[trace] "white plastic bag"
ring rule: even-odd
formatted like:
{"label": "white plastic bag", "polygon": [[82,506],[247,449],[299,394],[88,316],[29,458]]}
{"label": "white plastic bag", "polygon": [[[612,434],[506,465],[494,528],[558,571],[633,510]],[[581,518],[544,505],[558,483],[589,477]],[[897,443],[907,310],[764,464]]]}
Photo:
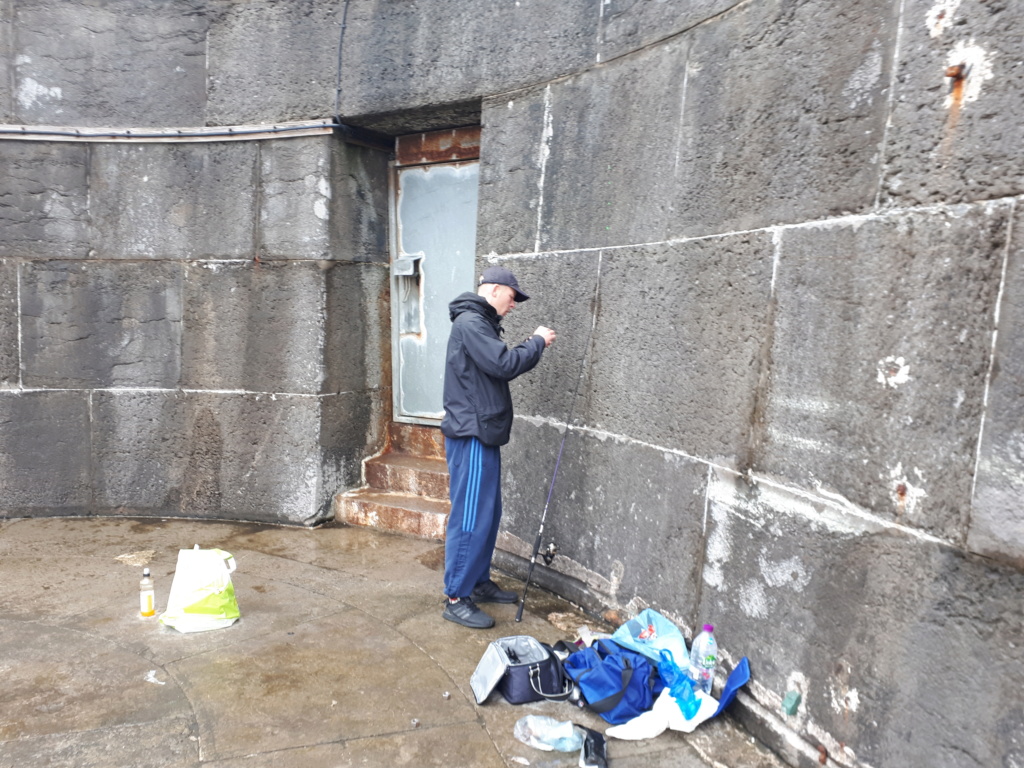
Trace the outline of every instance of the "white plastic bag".
{"label": "white plastic bag", "polygon": [[548,751],[556,750],[566,752],[573,752],[581,749],[583,745],[585,736],[584,732],[570,721],[560,722],[551,717],[538,715],[527,715],[517,721],[514,727],[514,736],[520,741],[539,750]]}
{"label": "white plastic bag", "polygon": [[200,550],[197,545],[195,549],[179,551],[176,568],[169,595],[167,609],[160,617],[161,623],[185,633],[211,630],[230,626],[241,616],[230,575],[237,568],[232,554],[219,549]]}

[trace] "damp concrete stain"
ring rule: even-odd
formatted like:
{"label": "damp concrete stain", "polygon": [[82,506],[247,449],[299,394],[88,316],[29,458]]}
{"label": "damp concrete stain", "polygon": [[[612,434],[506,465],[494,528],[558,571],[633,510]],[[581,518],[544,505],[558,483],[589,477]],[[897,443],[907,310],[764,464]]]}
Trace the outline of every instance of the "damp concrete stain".
{"label": "damp concrete stain", "polygon": [[421,564],[433,571],[440,571],[443,569],[445,557],[445,548],[441,546],[424,553],[416,558]]}

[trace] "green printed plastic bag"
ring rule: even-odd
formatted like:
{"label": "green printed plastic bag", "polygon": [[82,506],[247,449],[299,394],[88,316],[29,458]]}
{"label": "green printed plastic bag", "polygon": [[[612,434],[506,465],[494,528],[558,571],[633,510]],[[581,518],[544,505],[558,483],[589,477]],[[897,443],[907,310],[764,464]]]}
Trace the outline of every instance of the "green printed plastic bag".
{"label": "green printed plastic bag", "polygon": [[230,575],[237,568],[232,554],[219,549],[200,550],[197,545],[195,549],[179,551],[176,568],[169,595],[167,609],[160,617],[161,623],[185,633],[211,630],[230,626],[241,616]]}

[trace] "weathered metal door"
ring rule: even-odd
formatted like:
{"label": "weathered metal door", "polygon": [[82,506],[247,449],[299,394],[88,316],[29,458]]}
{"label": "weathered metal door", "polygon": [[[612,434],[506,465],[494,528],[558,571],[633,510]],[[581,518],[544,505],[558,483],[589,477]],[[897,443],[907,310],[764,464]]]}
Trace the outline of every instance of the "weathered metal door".
{"label": "weathered metal door", "polygon": [[479,128],[450,130],[400,137],[397,141],[391,271],[394,420],[437,425],[443,415],[442,392],[446,347],[450,329],[448,303],[460,293],[474,289],[479,140]]}

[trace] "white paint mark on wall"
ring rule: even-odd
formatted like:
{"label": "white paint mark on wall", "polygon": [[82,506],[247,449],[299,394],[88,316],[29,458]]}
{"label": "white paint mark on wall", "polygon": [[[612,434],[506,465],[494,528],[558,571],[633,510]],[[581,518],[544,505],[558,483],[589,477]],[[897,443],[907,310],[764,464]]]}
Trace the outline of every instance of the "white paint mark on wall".
{"label": "white paint mark on wall", "polygon": [[933,38],[941,36],[945,30],[952,25],[954,16],[959,7],[961,0],[939,0],[926,14],[926,24],[929,30],[929,34]]}
{"label": "white paint mark on wall", "polygon": [[881,43],[875,39],[865,58],[848,80],[844,88],[843,95],[849,102],[849,109],[854,109],[862,103],[870,104],[874,93],[874,89],[882,75],[882,60]]}
{"label": "white paint mark on wall", "polygon": [[909,369],[909,365],[902,356],[897,357],[893,356],[889,356],[878,362],[877,381],[884,386],[895,388],[910,381]]}
{"label": "white paint mark on wall", "polygon": [[540,174],[538,182],[538,192],[537,213],[535,247],[535,252],[539,252],[541,243],[541,230],[543,213],[544,189],[547,162],[550,155],[550,146],[553,134],[553,122],[551,106],[551,85],[545,87],[543,128],[540,142],[539,155]]}
{"label": "white paint mark on wall", "polygon": [[759,562],[760,569],[766,583],[773,587],[788,587],[797,592],[802,592],[810,581],[810,577],[799,558],[795,556],[782,561],[776,562],[769,561],[764,555],[759,555]]}
{"label": "white paint mark on wall", "polygon": [[21,80],[16,91],[16,98],[20,106],[27,109],[46,102],[58,101],[62,100],[62,89],[58,87],[47,87],[30,78],[26,77]]}
{"label": "white paint mark on wall", "polygon": [[328,202],[331,198],[331,190],[328,181],[325,177],[321,176],[316,179],[316,189],[319,196],[314,202],[313,206],[314,214],[319,220],[326,221],[329,219],[329,213]]}
{"label": "white paint mark on wall", "polygon": [[686,115],[685,108],[689,77],[691,69],[688,63],[684,68],[684,76],[680,91],[680,103],[675,142],[675,152],[673,176],[677,178],[679,173],[682,143],[682,141],[685,131],[684,119]]}
{"label": "white paint mark on wall", "polygon": [[814,453],[831,454],[832,450],[831,446],[825,442],[793,434],[780,429],[773,425],[768,430],[771,439],[778,444],[787,446]]}
{"label": "white paint mark on wall", "polygon": [[[992,57],[972,40],[968,42],[958,41],[954,47],[947,56],[946,66],[966,65],[966,75],[963,82],[962,105],[975,101],[980,97],[983,83],[994,78],[994,74],[991,61]],[[945,105],[947,109],[953,106],[955,99],[952,91],[946,95]]]}
{"label": "white paint mark on wall", "polygon": [[551,115],[551,85],[544,89],[544,127],[541,132],[541,146],[538,161],[541,167],[541,176],[537,182],[538,195],[537,200],[537,237],[534,243],[534,251],[541,253],[541,225],[544,219],[544,179],[548,171],[548,159],[551,155],[551,137],[555,134],[554,121]]}
{"label": "white paint mark on wall", "polygon": [[745,583],[740,589],[740,608],[748,617],[756,619],[767,619],[770,613],[768,601],[764,586],[761,582],[752,580]]}
{"label": "white paint mark on wall", "polygon": [[726,507],[720,507],[715,504],[711,504],[711,516],[715,524],[711,535],[707,541],[703,579],[708,585],[721,590],[725,582],[723,571],[723,565],[729,558],[731,547],[730,524],[730,516]]}
{"label": "white paint mark on wall", "polygon": [[781,396],[775,399],[779,406],[783,408],[790,409],[806,413],[818,414],[823,415],[833,413],[837,408],[835,401],[818,398],[799,396]]}
{"label": "white paint mark on wall", "polygon": [[837,713],[842,714],[846,712],[856,712],[859,707],[859,694],[856,688],[848,688],[844,685],[837,686],[831,685],[831,704],[833,708]]}

